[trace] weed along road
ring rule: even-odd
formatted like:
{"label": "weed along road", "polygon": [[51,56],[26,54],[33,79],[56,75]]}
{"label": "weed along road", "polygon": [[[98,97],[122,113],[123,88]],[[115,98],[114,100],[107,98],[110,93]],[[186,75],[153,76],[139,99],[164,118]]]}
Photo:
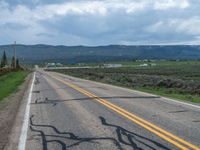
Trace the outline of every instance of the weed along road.
{"label": "weed along road", "polygon": [[19,142],[18,149],[23,150],[52,150],[81,149],[86,150],[101,149],[110,150],[123,149],[127,150],[131,149],[146,150],[151,149],[155,150],[160,149],[166,150],[177,149],[182,149],[186,150],[195,149],[200,149],[200,106],[188,103],[175,101],[157,96],[122,88],[71,77],[57,73],[39,70],[35,72],[32,87],[30,91],[29,99],[26,108],[25,115]]}

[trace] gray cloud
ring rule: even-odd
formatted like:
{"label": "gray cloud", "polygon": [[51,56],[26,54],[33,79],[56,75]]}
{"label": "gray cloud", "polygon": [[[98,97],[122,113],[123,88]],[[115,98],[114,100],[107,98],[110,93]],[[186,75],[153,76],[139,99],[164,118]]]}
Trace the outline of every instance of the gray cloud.
{"label": "gray cloud", "polygon": [[1,39],[0,44],[7,44],[16,40],[20,43],[31,44],[42,43],[58,45],[60,44],[69,45],[96,45],[119,44],[169,44],[171,43],[200,44],[200,31],[198,27],[200,26],[200,2],[193,0],[122,0],[93,0],[88,1],[82,0],[34,0],[29,1],[23,0],[10,0],[6,1],[2,0],[0,3],[0,37]]}

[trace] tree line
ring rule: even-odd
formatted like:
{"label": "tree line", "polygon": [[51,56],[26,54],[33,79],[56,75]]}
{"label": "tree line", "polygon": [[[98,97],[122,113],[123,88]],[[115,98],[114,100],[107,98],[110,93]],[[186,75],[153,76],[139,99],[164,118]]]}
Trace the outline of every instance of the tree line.
{"label": "tree line", "polygon": [[[19,63],[19,59],[16,59],[16,61],[14,56],[13,56],[10,63],[9,62],[5,51],[4,51],[2,56],[0,60],[0,68],[17,68],[17,69],[21,68]],[[16,67],[15,65],[16,63]]]}

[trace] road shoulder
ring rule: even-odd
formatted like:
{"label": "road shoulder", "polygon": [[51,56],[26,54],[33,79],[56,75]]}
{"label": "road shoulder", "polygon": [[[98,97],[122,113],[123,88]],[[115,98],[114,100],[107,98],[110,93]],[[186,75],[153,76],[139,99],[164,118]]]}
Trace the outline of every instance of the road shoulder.
{"label": "road shoulder", "polygon": [[[17,91],[17,92],[12,94],[0,103],[0,121],[1,119],[0,126],[0,135],[4,135],[2,136],[0,136],[0,150],[7,149],[16,149],[16,148],[18,141],[19,133],[22,121],[21,122],[23,115],[24,105],[27,93],[27,90],[29,86],[29,84],[31,80],[31,74],[26,77],[25,82],[21,85],[19,87]],[[9,144],[12,143],[12,146]]]}

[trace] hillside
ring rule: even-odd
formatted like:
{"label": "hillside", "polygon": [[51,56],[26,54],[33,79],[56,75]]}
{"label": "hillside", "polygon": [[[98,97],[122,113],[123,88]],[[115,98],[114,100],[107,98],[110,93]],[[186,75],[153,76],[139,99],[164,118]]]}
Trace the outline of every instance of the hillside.
{"label": "hillside", "polygon": [[[16,45],[17,57],[20,58],[21,62],[30,63],[37,63],[52,62],[54,61],[64,63],[96,62],[111,61],[127,60],[140,59],[200,59],[200,46],[188,46],[184,45],[176,46],[127,46],[119,45],[99,46],[95,47],[79,46],[61,46],[39,45]],[[13,52],[12,45],[2,45],[0,48],[0,55],[5,49],[9,57],[11,57]]]}

